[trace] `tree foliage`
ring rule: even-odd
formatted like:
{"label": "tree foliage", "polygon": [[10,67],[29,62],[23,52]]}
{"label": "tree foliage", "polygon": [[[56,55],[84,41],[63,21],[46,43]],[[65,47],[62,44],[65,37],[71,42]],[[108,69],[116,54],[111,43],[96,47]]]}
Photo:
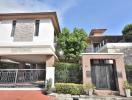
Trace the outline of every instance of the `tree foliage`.
{"label": "tree foliage", "polygon": [[63,55],[65,59],[66,62],[67,60],[67,62],[72,59],[76,59],[76,61],[79,57],[80,53],[82,53],[87,46],[87,36],[86,32],[82,29],[75,28],[74,27],[73,32],[70,32],[67,28],[63,28],[61,33],[59,35],[57,40],[60,50],[64,51],[63,52]]}
{"label": "tree foliage", "polygon": [[129,25],[126,25],[122,31],[123,35],[132,35],[132,24],[127,24]]}

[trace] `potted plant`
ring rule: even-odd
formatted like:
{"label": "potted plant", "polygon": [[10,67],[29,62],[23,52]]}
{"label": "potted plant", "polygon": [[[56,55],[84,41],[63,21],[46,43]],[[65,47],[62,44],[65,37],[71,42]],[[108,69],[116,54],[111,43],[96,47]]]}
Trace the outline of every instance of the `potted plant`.
{"label": "potted plant", "polygon": [[51,90],[52,84],[52,79],[48,79],[47,81],[46,79],[46,83],[44,91],[45,91],[45,94],[49,94],[52,93],[52,88]]}
{"label": "potted plant", "polygon": [[87,83],[83,85],[84,90],[86,94],[90,96],[93,95],[94,88],[95,88],[93,84],[91,83]]}
{"label": "potted plant", "polygon": [[130,97],[131,95],[131,90],[130,92],[131,87],[129,83],[127,82],[129,81],[124,81],[124,85],[126,97]]}

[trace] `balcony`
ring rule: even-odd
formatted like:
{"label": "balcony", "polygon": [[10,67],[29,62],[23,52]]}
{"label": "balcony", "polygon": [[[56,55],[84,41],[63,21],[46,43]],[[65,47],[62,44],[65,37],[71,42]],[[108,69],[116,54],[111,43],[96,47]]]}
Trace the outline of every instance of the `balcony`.
{"label": "balcony", "polygon": [[47,55],[54,55],[56,58],[55,51],[55,50],[54,46],[50,45],[46,45],[46,44],[39,42],[41,43],[36,42],[38,43],[34,42],[36,43],[32,42],[0,42],[0,58],[7,59],[11,59],[15,61],[31,62],[40,63],[40,62],[44,62],[46,59]]}
{"label": "balcony", "polygon": [[95,52],[104,52],[117,53],[124,52],[124,50],[129,49],[131,49],[132,47],[132,43],[107,43],[103,45],[98,47],[99,48],[94,48]]}

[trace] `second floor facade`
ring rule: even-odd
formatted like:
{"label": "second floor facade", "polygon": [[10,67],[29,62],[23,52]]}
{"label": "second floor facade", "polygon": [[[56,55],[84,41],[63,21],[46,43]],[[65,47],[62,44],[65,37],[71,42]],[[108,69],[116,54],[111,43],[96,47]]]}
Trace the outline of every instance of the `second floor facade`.
{"label": "second floor facade", "polygon": [[60,32],[57,16],[55,12],[47,12],[43,13],[26,13],[4,14],[0,14],[0,44],[4,43],[6,44],[10,43],[9,44],[13,43],[15,44],[20,43],[25,44],[24,42],[36,44],[39,43],[45,45],[50,45],[54,47],[55,38],[58,33]]}
{"label": "second floor facade", "polygon": [[55,44],[57,35],[60,33],[60,29],[58,20],[56,12],[41,12],[39,13],[14,13],[0,14],[0,54],[55,54]]}

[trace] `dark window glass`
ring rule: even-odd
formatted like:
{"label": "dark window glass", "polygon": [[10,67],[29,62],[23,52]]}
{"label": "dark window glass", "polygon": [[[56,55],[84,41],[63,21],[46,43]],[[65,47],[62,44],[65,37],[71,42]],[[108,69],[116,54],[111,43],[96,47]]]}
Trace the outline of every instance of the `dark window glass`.
{"label": "dark window glass", "polygon": [[36,20],[35,23],[35,34],[33,35],[38,36],[39,34],[39,26],[40,20]]}
{"label": "dark window glass", "polygon": [[11,36],[13,37],[15,32],[16,22],[16,21],[15,19],[12,23],[12,27]]}

